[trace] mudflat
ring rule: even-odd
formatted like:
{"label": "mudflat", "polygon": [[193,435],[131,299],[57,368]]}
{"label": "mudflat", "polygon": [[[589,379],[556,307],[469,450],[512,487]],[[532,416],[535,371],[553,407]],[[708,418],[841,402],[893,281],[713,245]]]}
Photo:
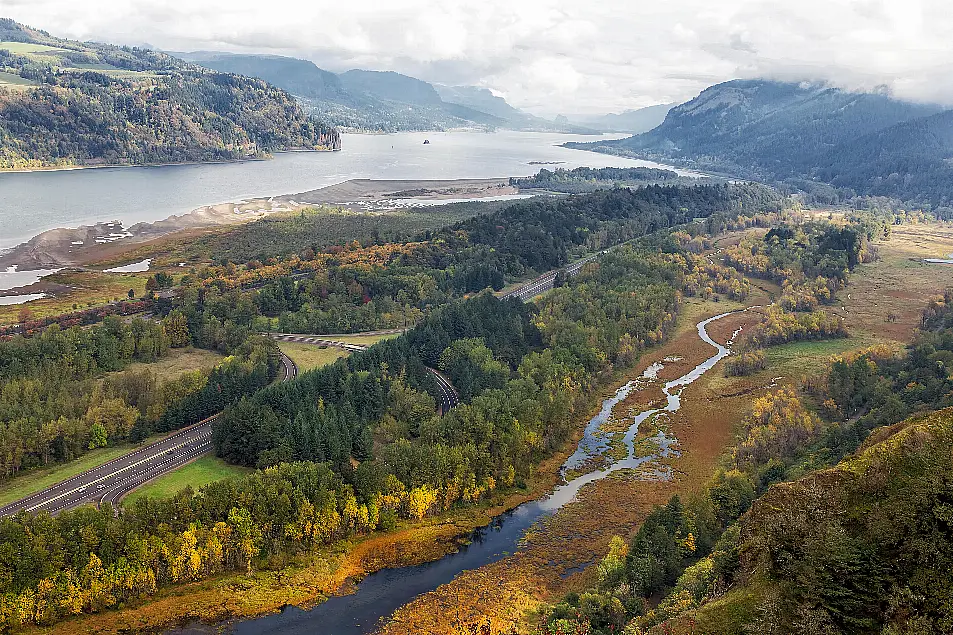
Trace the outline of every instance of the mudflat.
{"label": "mudflat", "polygon": [[315,205],[331,205],[347,207],[357,211],[382,211],[410,207],[417,201],[471,200],[519,194],[518,189],[509,185],[508,177],[491,179],[441,180],[381,180],[357,179],[302,193],[221,203],[200,207],[187,213],[148,223],[138,223],[126,229],[119,221],[46,231],[0,255],[0,270],[15,265],[21,270],[63,267],[81,267],[105,260],[116,258],[129,248],[176,232],[250,222],[274,214],[287,213]]}

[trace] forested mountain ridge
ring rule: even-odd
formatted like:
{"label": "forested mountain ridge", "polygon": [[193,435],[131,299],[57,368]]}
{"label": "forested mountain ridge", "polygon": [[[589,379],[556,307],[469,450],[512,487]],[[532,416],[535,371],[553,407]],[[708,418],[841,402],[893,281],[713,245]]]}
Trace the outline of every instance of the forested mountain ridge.
{"label": "forested mountain ridge", "polygon": [[662,125],[644,134],[616,141],[572,145],[582,148],[675,161],[704,169],[728,172],[752,178],[786,182],[812,192],[818,190],[819,180],[843,188],[839,195],[884,195],[948,206],[952,194],[953,170],[945,161],[953,155],[948,115],[937,105],[903,102],[883,93],[855,93],[822,84],[776,82],[764,80],[735,80],[708,88],[696,98],[671,110]]}
{"label": "forested mountain ridge", "polygon": [[494,96],[489,90],[470,86],[441,86],[395,72],[353,69],[338,75],[320,68],[310,61],[284,56],[211,52],[193,52],[173,54],[211,69],[261,78],[297,96],[321,119],[343,127],[390,132],[409,130],[435,130],[477,126],[523,130],[592,133],[591,129],[576,125],[562,125],[531,115],[509,105],[504,99]]}
{"label": "forested mountain ridge", "polygon": [[176,54],[176,56],[217,71],[260,78],[297,96],[308,98],[331,98],[345,96],[347,92],[336,74],[323,70],[309,61],[280,56],[209,53]]}
{"label": "forested mountain ridge", "polygon": [[230,160],[265,156],[270,152],[294,149],[340,149],[338,131],[312,118],[289,94],[261,80],[210,71],[156,51],[94,43],[81,43],[53,37],[5,18],[0,21],[0,168],[13,169],[66,165],[135,164]]}

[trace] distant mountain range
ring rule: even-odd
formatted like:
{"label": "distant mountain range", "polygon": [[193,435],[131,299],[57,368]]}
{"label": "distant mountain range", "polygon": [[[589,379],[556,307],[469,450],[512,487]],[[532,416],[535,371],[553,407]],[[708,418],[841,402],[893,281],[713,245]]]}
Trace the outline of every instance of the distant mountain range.
{"label": "distant mountain range", "polygon": [[936,105],[904,102],[881,92],[863,93],[846,91],[823,84],[777,82],[762,80],[736,80],[710,87],[694,99],[670,110],[662,124],[650,131],[620,140],[567,146],[657,160],[763,180],[785,182],[812,193],[820,199],[833,201],[859,194],[891,197],[939,206],[950,206],[953,199],[953,112]]}
{"label": "distant mountain range", "polygon": [[260,157],[274,151],[296,149],[339,149],[341,140],[336,130],[311,117],[291,95],[259,79],[215,72],[155,51],[93,43],[83,43],[57,38],[7,19],[0,19],[0,158],[0,169],[116,164],[121,165],[223,160]]}
{"label": "distant mountain range", "polygon": [[337,75],[322,69],[311,62],[289,57],[205,52],[173,53],[182,58],[211,69],[261,78],[297,96],[320,118],[342,127],[391,132],[403,130],[426,130],[473,127],[593,134],[597,129],[571,122],[559,123],[534,116],[515,108],[485,88],[466,86],[448,86],[436,85],[392,71],[352,70]]}
{"label": "distant mountain range", "polygon": [[592,128],[606,132],[623,132],[636,134],[649,131],[660,125],[664,120],[668,112],[677,104],[672,103],[651,106],[635,110],[627,110],[618,114],[610,114],[598,116],[586,115],[574,115],[567,116],[568,121],[581,126]]}

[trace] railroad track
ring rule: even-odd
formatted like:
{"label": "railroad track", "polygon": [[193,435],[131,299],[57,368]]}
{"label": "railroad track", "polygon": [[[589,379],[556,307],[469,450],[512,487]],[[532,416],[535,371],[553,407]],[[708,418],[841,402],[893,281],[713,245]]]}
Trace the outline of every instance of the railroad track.
{"label": "railroad track", "polygon": [[[0,517],[23,511],[31,512],[44,511],[54,514],[92,502],[117,504],[123,496],[136,488],[185,464],[211,451],[211,425],[220,413],[154,443],[150,444],[30,496],[0,508]],[[330,339],[335,336],[321,336],[278,333],[271,335],[272,339],[323,346],[337,347],[354,352],[366,350],[366,346]],[[518,298],[524,302],[552,288],[558,271],[549,272],[503,295],[504,298]],[[438,404],[442,414],[459,404],[459,396],[450,381],[437,370],[427,367],[436,381]],[[281,359],[283,371],[282,381],[290,381],[298,375],[297,365],[282,352]],[[568,266],[562,270],[568,278],[577,275],[582,267],[607,251],[603,250]],[[379,332],[383,334],[399,333],[401,330]]]}

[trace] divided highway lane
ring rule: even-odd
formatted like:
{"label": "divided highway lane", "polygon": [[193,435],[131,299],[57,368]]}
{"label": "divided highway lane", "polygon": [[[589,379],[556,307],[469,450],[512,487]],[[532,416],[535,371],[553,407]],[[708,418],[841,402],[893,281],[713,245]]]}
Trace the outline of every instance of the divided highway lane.
{"label": "divided highway lane", "polygon": [[564,269],[551,271],[510,291],[502,296],[504,298],[517,298],[525,302],[553,288],[554,283],[556,276],[559,271],[563,271],[567,277],[572,277],[576,276],[584,265],[594,260],[609,250],[606,249],[575,262],[569,265]]}
{"label": "divided highway lane", "polygon": [[149,474],[151,479],[163,473],[176,458],[208,443],[211,435],[211,422],[217,417],[213,417],[177,432],[159,441],[139,449],[84,473],[66,480],[43,491],[1,508],[0,516],[12,515],[20,511],[35,512],[45,510],[52,514],[87,503],[101,500],[102,495],[129,479]]}
{"label": "divided highway lane", "polygon": [[[179,431],[161,440],[133,451],[119,458],[64,481],[40,492],[0,508],[0,516],[12,515],[20,511],[36,512],[44,510],[52,514],[93,502],[100,504],[107,502],[115,504],[128,492],[211,451],[211,424],[220,415],[215,415],[194,425]],[[292,379],[297,375],[297,368],[291,359],[282,354],[281,359],[283,370],[282,382]]]}

